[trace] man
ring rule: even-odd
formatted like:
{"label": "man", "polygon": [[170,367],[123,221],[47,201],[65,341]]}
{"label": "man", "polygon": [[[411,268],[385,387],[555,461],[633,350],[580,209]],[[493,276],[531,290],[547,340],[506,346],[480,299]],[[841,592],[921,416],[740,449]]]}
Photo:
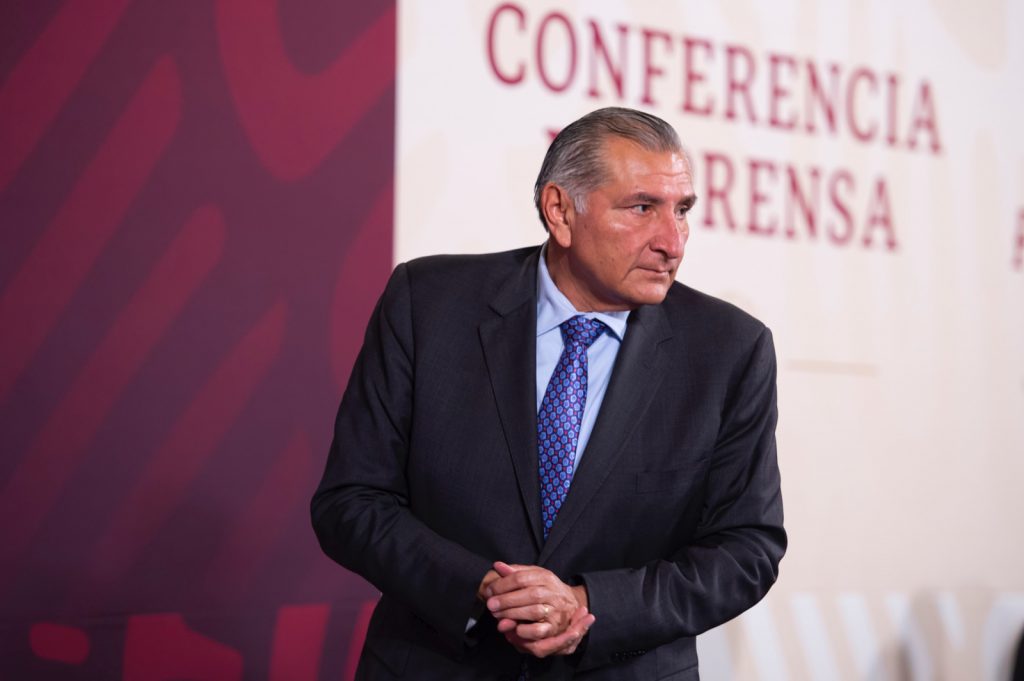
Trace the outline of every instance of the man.
{"label": "man", "polygon": [[325,553],[378,586],[383,595],[371,619],[357,677],[367,679],[698,679],[694,636],[735,616],[757,602],[773,583],[786,545],[775,446],[776,403],[774,350],[769,329],[737,308],[674,282],[688,235],[687,213],[695,201],[691,170],[674,129],[657,117],[624,108],[598,109],[562,130],[547,153],[534,190],[537,209],[549,235],[544,247],[480,256],[434,256],[398,265],[373,315],[339,410],[325,474],[312,502],[313,524]]}

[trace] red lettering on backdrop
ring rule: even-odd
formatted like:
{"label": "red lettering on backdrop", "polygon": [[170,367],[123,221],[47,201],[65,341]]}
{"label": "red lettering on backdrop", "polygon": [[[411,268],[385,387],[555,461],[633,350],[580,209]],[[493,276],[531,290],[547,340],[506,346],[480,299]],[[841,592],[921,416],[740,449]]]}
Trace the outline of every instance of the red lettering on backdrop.
{"label": "red lettering on backdrop", "polygon": [[820,171],[816,168],[812,167],[809,172],[811,180],[811,190],[805,195],[800,186],[795,167],[789,166],[787,170],[787,192],[785,202],[784,230],[787,238],[792,239],[796,236],[795,218],[793,207],[798,206],[801,213],[809,235],[815,239],[817,235],[817,218],[820,208]]}
{"label": "red lettering on backdrop", "polygon": [[[706,192],[707,208],[704,215],[704,227],[713,227],[715,223],[712,210],[717,202],[722,208],[725,219],[725,225],[731,230],[735,230],[735,224],[729,204],[729,196],[732,186],[734,174],[731,160],[726,155],[710,152],[705,153],[705,175],[707,179]],[[725,174],[724,181],[720,184],[716,184],[716,175],[714,170],[716,166],[724,166]]]}
{"label": "red lettering on backdrop", "polygon": [[[770,54],[769,60],[770,106],[769,125],[774,128],[790,130],[796,127],[796,111],[789,110],[789,115],[783,118],[779,108],[791,95],[790,84],[789,80],[796,71],[796,60],[790,55]],[[783,75],[784,70],[788,75]]]}
{"label": "red lettering on backdrop", "polygon": [[[547,88],[554,92],[561,92],[568,88],[573,81],[575,75],[577,59],[575,32],[571,23],[565,15],[559,12],[552,12],[544,17],[538,29],[536,40],[536,54],[538,73],[541,80]],[[545,37],[552,21],[557,21],[563,25],[568,43],[569,61],[565,76],[561,83],[556,83],[549,77],[545,49]]]}
{"label": "red lettering on backdrop", "polygon": [[495,34],[499,16],[505,12],[512,12],[518,20],[519,34],[525,30],[525,14],[521,8],[510,2],[497,7],[493,13],[488,24],[487,45],[488,60],[492,71],[498,79],[504,83],[512,85],[520,83],[523,79],[525,74],[525,65],[520,61],[517,65],[517,69],[511,74],[500,69],[495,54]]}
{"label": "red lettering on backdrop", "polygon": [[[684,113],[754,124],[764,119],[772,129],[836,135],[841,129],[860,142],[912,149],[926,146],[936,154],[941,151],[933,90],[923,81],[915,93],[910,120],[900,121],[902,78],[894,73],[880,74],[865,66],[846,71],[840,63],[817,63],[785,53],[754,54],[747,46],[712,41],[621,22],[605,28],[594,18],[584,18],[578,28],[567,14],[554,10],[532,25],[521,5],[509,2],[497,6],[488,20],[487,46],[490,69],[501,82],[511,85],[523,83],[535,70],[543,86],[551,92],[565,92],[575,80],[579,57],[588,60],[586,94],[593,99],[609,96],[628,106],[627,97],[636,97],[642,106],[659,106],[658,90],[668,81],[681,85],[679,109]],[[706,204],[703,226],[736,230],[737,218],[750,234],[796,240],[801,233],[814,242],[821,236],[839,247],[857,245],[869,249],[881,243],[888,252],[898,249],[888,186],[883,177],[862,188],[871,190],[860,196],[855,176],[847,168],[827,172],[812,166],[803,173],[789,165],[766,159],[746,159],[737,167],[727,154],[704,152]],[[527,57],[501,61],[498,40],[520,40],[532,46],[533,67]],[[678,62],[666,61],[677,37],[682,41],[682,59]],[[630,48],[640,50],[642,66],[629,71]],[[736,170],[749,174],[745,185],[735,185]],[[683,68],[678,81],[666,80],[678,63]],[[746,195],[733,196],[733,186],[746,186]],[[779,189],[782,203],[773,202],[774,189]],[[1024,258],[1018,246],[1013,263]],[[552,139],[558,128],[544,130]],[[630,89],[629,78],[642,80]],[[577,35],[589,44],[578,44]]]}
{"label": "red lettering on backdrop", "polygon": [[897,244],[891,221],[891,209],[887,186],[883,178],[878,178],[875,183],[874,190],[868,210],[868,215],[863,240],[864,247],[871,247],[873,243],[873,234],[876,229],[882,229],[885,233],[885,247],[891,251],[896,250]]}
{"label": "red lettering on backdrop", "polygon": [[888,93],[886,98],[888,103],[888,111],[886,129],[886,141],[891,148],[897,146],[897,99],[899,80],[897,74],[889,74],[887,78],[887,87]]}
{"label": "red lettering on backdrop", "polygon": [[[751,124],[756,123],[756,116],[750,88],[755,74],[755,62],[752,53],[746,48],[735,45],[729,45],[726,49],[727,91],[725,117],[731,120],[736,118],[735,96],[742,93],[747,113],[747,118]],[[739,63],[745,64],[742,68],[742,75],[736,68]]]}
{"label": "red lettering on backdrop", "polygon": [[[555,93],[565,92],[574,82],[579,58],[587,60],[587,96],[596,99],[609,94],[622,105],[658,106],[661,98],[656,91],[667,81],[679,85],[679,107],[681,112],[754,125],[763,120],[776,130],[800,130],[807,134],[847,132],[861,143],[885,143],[889,148],[904,147],[913,151],[921,144],[935,153],[942,152],[933,92],[928,82],[921,83],[914,96],[911,118],[900,121],[903,79],[895,73],[882,74],[863,66],[848,72],[838,63],[820,64],[785,53],[755,54],[745,45],[712,41],[643,26],[618,23],[606,29],[594,18],[584,18],[578,26],[569,15],[558,11],[547,13],[538,24],[531,24],[522,6],[508,2],[498,5],[489,17],[486,35],[488,67],[499,81],[509,86],[524,83],[535,69],[544,87]],[[500,59],[499,41],[518,38],[533,47],[530,56]],[[682,42],[682,60],[665,62],[677,38]],[[628,70],[631,48],[640,50],[641,68]],[[611,82],[611,88],[601,88],[602,70]],[[680,69],[678,80],[671,78],[670,68]],[[578,44],[578,36],[589,44]]]}
{"label": "red lettering on backdrop", "polygon": [[1013,259],[1013,267],[1017,270],[1024,270],[1024,208],[1022,208],[1018,214],[1018,218],[1016,240]]}
{"label": "red lettering on backdrop", "polygon": [[829,184],[829,196],[833,206],[842,219],[842,224],[830,223],[827,231],[831,240],[836,244],[843,245],[849,242],[853,235],[854,228],[852,214],[850,209],[840,192],[840,185],[845,185],[852,190],[852,186],[854,182],[853,176],[846,170],[841,170],[833,175]]}
{"label": "red lettering on backdrop", "polygon": [[[868,206],[862,214],[852,208],[862,206],[853,174],[845,168],[826,173],[815,167],[809,167],[803,180],[797,168],[764,159],[748,159],[738,168],[748,174],[747,194],[738,196],[733,194],[734,164],[727,156],[714,152],[704,152],[707,204],[702,226],[713,229],[716,225],[734,229],[733,208],[737,206],[747,213],[740,218],[748,233],[770,238],[784,238],[793,242],[803,232],[812,241],[817,241],[820,231],[826,233],[830,242],[841,247],[858,245],[870,250],[880,242],[888,252],[897,250],[898,246],[892,219],[888,186],[883,178],[877,178],[871,187],[871,194],[864,197]],[[716,221],[716,211],[720,208],[725,219],[724,224]],[[802,223],[806,231],[798,230],[798,222]],[[776,178],[781,178],[782,186],[777,187]],[[781,196],[781,205],[772,199]]]}
{"label": "red lettering on backdrop", "polygon": [[818,132],[815,123],[815,105],[824,114],[828,132],[834,135],[836,131],[836,112],[839,89],[839,66],[833,63],[829,65],[829,89],[827,93],[823,88],[819,78],[817,69],[812,61],[806,61],[807,87],[805,113],[805,130],[809,133]]}
{"label": "red lettering on backdrop", "polygon": [[847,84],[846,101],[847,112],[846,116],[848,121],[850,130],[856,139],[863,142],[869,142],[873,140],[877,131],[877,120],[872,120],[867,128],[861,127],[858,121],[858,111],[863,109],[858,104],[858,85],[865,80],[872,94],[877,90],[877,79],[873,72],[864,68],[858,68],[851,76]]}
{"label": "red lettering on backdrop", "polygon": [[243,664],[242,656],[237,650],[189,629],[180,614],[132,616],[128,621],[125,643],[123,670],[123,681],[174,681],[185,678],[195,681],[238,681],[242,680]]}
{"label": "red lettering on backdrop", "polygon": [[620,100],[624,98],[623,77],[627,62],[627,45],[628,27],[622,23],[615,25],[619,35],[619,44],[618,51],[619,59],[618,64],[614,63],[603,40],[598,24],[590,19],[589,24],[592,42],[590,77],[590,86],[587,93],[589,97],[596,98],[600,96],[597,86],[599,54],[614,84],[616,96]]}
{"label": "red lettering on backdrop", "polygon": [[695,48],[699,48],[705,52],[706,56],[709,60],[713,48],[708,40],[685,37],[683,41],[684,49],[684,87],[682,108],[684,112],[705,116],[711,115],[715,101],[709,96],[702,105],[695,102],[694,85],[707,81],[705,73],[697,70],[696,63]]}
{"label": "red lettering on backdrop", "polygon": [[768,225],[763,223],[759,220],[759,212],[760,206],[768,201],[769,195],[760,189],[759,175],[763,172],[768,176],[769,181],[774,180],[776,169],[773,163],[764,160],[750,159],[749,164],[750,183],[749,188],[749,214],[748,229],[750,233],[766,236],[771,236],[776,231],[776,221],[773,217]]}
{"label": "red lettering on backdrop", "polygon": [[922,81],[914,107],[914,112],[907,137],[907,148],[916,149],[917,145],[917,131],[928,131],[930,139],[930,148],[933,153],[938,154],[942,151],[937,126],[935,109],[930,86],[927,81]]}
{"label": "red lettering on backdrop", "polygon": [[652,82],[655,76],[661,77],[664,73],[664,69],[653,64],[653,39],[661,40],[670,50],[672,45],[671,36],[663,31],[644,29],[642,33],[643,37],[644,80],[643,95],[641,102],[648,105],[657,105],[652,95]]}

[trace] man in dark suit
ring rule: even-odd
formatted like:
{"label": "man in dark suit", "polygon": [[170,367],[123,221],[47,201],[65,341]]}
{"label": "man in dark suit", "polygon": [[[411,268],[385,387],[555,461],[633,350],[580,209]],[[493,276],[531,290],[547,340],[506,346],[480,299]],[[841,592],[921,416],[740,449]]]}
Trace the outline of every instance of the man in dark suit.
{"label": "man in dark suit", "polygon": [[[376,585],[383,593],[369,627],[357,677],[367,679],[698,679],[694,636],[741,613],[762,598],[774,581],[786,546],[774,434],[776,419],[775,356],[769,329],[731,305],[674,282],[688,234],[687,212],[696,200],[690,167],[672,126],[646,113],[617,108],[597,110],[563,129],[548,151],[535,188],[536,206],[549,235],[545,246],[489,255],[427,257],[397,266],[375,310],[339,410],[326,470],[312,503],[313,524],[326,554]],[[460,216],[486,227],[488,216]]]}

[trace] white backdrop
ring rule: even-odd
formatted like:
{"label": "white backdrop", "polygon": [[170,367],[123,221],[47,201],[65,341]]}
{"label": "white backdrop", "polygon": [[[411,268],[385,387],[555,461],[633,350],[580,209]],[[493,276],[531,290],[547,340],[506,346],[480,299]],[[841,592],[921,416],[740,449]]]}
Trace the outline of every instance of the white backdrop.
{"label": "white backdrop", "polygon": [[396,261],[437,252],[487,252],[538,243],[545,237],[532,205],[532,185],[552,132],[590,110],[613,104],[649,110],[676,125],[692,157],[699,196],[680,280],[738,304],[773,328],[779,359],[779,444],[790,545],[778,584],[762,605],[699,639],[706,679],[1008,679],[1008,659],[1024,618],[1024,216],[1024,3],[921,0],[901,3],[869,2],[431,2],[399,2]]}

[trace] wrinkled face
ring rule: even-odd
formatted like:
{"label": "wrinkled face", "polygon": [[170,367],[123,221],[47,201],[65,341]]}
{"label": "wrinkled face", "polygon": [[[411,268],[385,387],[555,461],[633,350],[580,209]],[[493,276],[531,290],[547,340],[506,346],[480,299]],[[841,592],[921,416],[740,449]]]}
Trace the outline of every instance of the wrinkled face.
{"label": "wrinkled face", "polygon": [[674,280],[689,233],[687,213],[695,200],[691,171],[683,153],[649,151],[624,138],[610,137],[605,141],[604,158],[608,181],[586,196],[584,213],[578,213],[572,205],[566,207],[567,240],[560,234],[552,233],[565,256],[560,280],[555,283],[579,310],[623,310],[662,302]]}

